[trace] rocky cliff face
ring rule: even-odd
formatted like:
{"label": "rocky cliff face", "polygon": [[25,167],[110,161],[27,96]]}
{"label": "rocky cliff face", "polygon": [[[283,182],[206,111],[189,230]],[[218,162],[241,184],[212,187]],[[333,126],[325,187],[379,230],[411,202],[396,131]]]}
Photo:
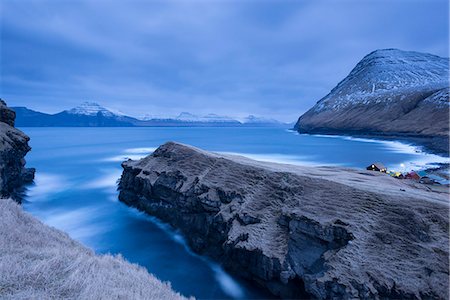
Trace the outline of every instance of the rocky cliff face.
{"label": "rocky cliff face", "polygon": [[448,195],[418,189],[383,174],[365,171],[344,170],[330,167],[316,168],[262,163],[236,156],[227,156],[210,153],[191,147],[175,143],[168,143],[158,148],[152,155],[138,161],[127,161],[122,164],[124,169],[120,183],[120,200],[167,222],[182,231],[193,250],[218,260],[229,270],[266,288],[276,295],[287,298],[313,297],[323,299],[373,298],[378,297],[403,298],[448,298],[449,269],[448,256]]}
{"label": "rocky cliff face", "polygon": [[340,82],[328,95],[318,101],[316,105],[300,117],[295,127],[299,132],[310,133],[335,134],[361,134],[397,136],[433,140],[425,144],[436,151],[448,153],[449,111],[449,59],[428,54],[390,49],[373,51],[361,60],[345,79]]}
{"label": "rocky cliff face", "polygon": [[15,113],[7,107],[5,102],[0,99],[0,197],[13,197],[18,201],[18,192],[22,184],[33,181],[35,169],[31,168],[25,168],[25,161],[24,157],[31,148],[28,146],[29,137],[19,130],[14,127]]}

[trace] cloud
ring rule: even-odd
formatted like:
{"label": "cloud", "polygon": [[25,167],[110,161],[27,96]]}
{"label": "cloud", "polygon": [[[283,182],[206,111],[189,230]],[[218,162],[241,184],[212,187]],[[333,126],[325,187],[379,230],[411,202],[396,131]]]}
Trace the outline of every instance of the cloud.
{"label": "cloud", "polygon": [[447,57],[448,49],[448,1],[381,0],[361,1],[263,1],[241,0],[201,1],[126,1],[110,0],[86,1],[26,0],[22,1],[4,0],[1,7],[2,75],[1,95],[12,105],[25,105],[35,109],[54,112],[73,106],[84,100],[93,100],[132,115],[155,114],[176,114],[181,111],[191,111],[201,113],[215,112],[240,117],[246,114],[265,115],[292,122],[337,84],[363,56],[375,49],[392,47],[428,52]]}

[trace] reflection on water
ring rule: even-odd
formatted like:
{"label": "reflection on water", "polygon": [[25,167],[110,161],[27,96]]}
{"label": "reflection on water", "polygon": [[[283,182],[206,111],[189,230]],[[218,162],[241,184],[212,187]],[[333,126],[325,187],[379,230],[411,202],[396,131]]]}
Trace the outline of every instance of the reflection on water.
{"label": "reflection on water", "polygon": [[117,182],[121,173],[120,163],[128,158],[138,159],[154,151],[156,147],[167,141],[172,140],[217,152],[240,154],[261,160],[314,165],[341,165],[362,168],[375,161],[381,161],[391,168],[408,162],[407,168],[425,162],[443,161],[443,158],[416,152],[416,148],[393,142],[377,142],[357,139],[299,135],[277,128],[23,128],[31,138],[32,152],[27,156],[28,166],[37,168],[35,184],[30,187],[24,205],[25,209],[48,224],[65,231],[72,237],[91,247],[98,253],[120,253],[130,261],[144,266],[162,280],[171,282],[174,289],[187,296],[192,295],[198,298],[268,298],[267,294],[229,275],[218,265],[189,251],[181,234],[155,219],[125,205],[117,200]]}

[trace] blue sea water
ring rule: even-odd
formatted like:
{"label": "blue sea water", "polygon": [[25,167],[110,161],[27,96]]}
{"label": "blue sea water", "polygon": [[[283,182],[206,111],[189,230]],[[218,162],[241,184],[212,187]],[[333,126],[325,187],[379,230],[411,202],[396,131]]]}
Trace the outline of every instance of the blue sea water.
{"label": "blue sea water", "polygon": [[161,144],[168,141],[177,141],[212,151],[239,154],[261,160],[313,165],[339,165],[358,168],[363,168],[375,161],[381,161],[390,168],[402,171],[420,167],[432,162],[448,162],[448,159],[421,152],[414,147],[399,143],[335,137],[300,135],[282,128],[178,128],[22,128],[31,138],[32,151],[27,155],[27,166],[37,168],[35,184],[29,187],[24,204],[26,210],[49,225],[65,231],[73,238],[92,248],[98,253],[120,253],[128,260],[143,266],[162,280],[171,282],[173,288],[186,296],[194,296],[201,299],[234,298],[268,298],[267,294],[227,273],[218,265],[211,261],[193,254],[186,246],[181,235],[166,225],[118,201],[117,182],[121,173],[121,162],[129,158],[137,159],[150,153]]}

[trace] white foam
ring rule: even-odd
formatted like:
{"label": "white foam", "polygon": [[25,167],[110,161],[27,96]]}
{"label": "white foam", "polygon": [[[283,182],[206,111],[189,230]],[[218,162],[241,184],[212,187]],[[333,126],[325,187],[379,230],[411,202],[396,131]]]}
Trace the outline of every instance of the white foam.
{"label": "white foam", "polygon": [[33,199],[33,200],[38,199],[46,199],[49,195],[58,193],[68,189],[70,185],[68,180],[62,176],[53,174],[37,172],[36,173],[34,181],[34,185],[30,186],[27,193],[29,197]]}
{"label": "white foam", "polygon": [[107,170],[102,172],[106,174],[96,179],[89,182],[84,185],[80,186],[81,189],[108,189],[117,187],[117,181],[120,179],[122,171],[118,169],[111,169],[113,170]]}
{"label": "white foam", "polygon": [[143,147],[139,148],[133,148],[127,149],[124,151],[125,153],[140,154],[150,154],[154,152],[157,148],[158,147]]}
{"label": "white foam", "polygon": [[142,147],[140,148],[133,148],[125,149],[123,154],[115,156],[110,157],[103,159],[103,161],[112,162],[121,162],[125,161],[129,159],[136,160],[138,160],[154,152],[157,148],[155,147]]}
{"label": "white foam", "polygon": [[92,216],[97,216],[101,213],[100,208],[86,207],[76,209],[72,209],[69,211],[47,211],[46,214],[41,217],[44,223],[55,227],[68,233],[73,238],[79,241],[85,241],[89,238],[103,233],[107,228],[96,223],[92,223]]}
{"label": "white foam", "polygon": [[[437,167],[442,163],[450,163],[450,158],[441,156],[434,154],[423,152],[419,146],[417,146],[398,141],[390,141],[375,139],[351,137],[350,136],[328,135],[314,135],[312,136],[327,138],[337,138],[345,140],[362,142],[369,143],[376,143],[381,144],[387,147],[388,151],[395,153],[406,154],[411,155],[414,157],[407,161],[403,161],[397,164],[391,164],[385,165],[390,169],[403,172],[404,171],[416,170],[420,170]],[[306,133],[301,135],[307,135]]]}
{"label": "white foam", "polygon": [[122,154],[124,155],[119,155],[106,158],[101,161],[110,162],[121,162],[129,160],[127,159],[138,160],[142,158],[146,156],[145,155],[129,154]]}
{"label": "white foam", "polygon": [[235,299],[240,299],[244,298],[245,294],[244,291],[238,282],[237,282],[218,265],[216,264],[210,263],[212,270],[214,271],[216,280],[218,281],[222,289],[226,294]]}
{"label": "white foam", "polygon": [[393,170],[402,171],[419,170],[436,167],[441,163],[450,163],[450,157],[444,157],[434,154],[423,152],[421,149],[421,147],[397,141],[389,141],[375,140],[359,138],[347,137],[343,137],[344,139],[349,140],[353,140],[365,142],[376,143],[382,144],[387,146],[388,150],[394,153],[398,153],[412,155],[414,158],[408,161],[402,161],[401,163],[394,165],[393,164],[387,165],[388,168]]}

